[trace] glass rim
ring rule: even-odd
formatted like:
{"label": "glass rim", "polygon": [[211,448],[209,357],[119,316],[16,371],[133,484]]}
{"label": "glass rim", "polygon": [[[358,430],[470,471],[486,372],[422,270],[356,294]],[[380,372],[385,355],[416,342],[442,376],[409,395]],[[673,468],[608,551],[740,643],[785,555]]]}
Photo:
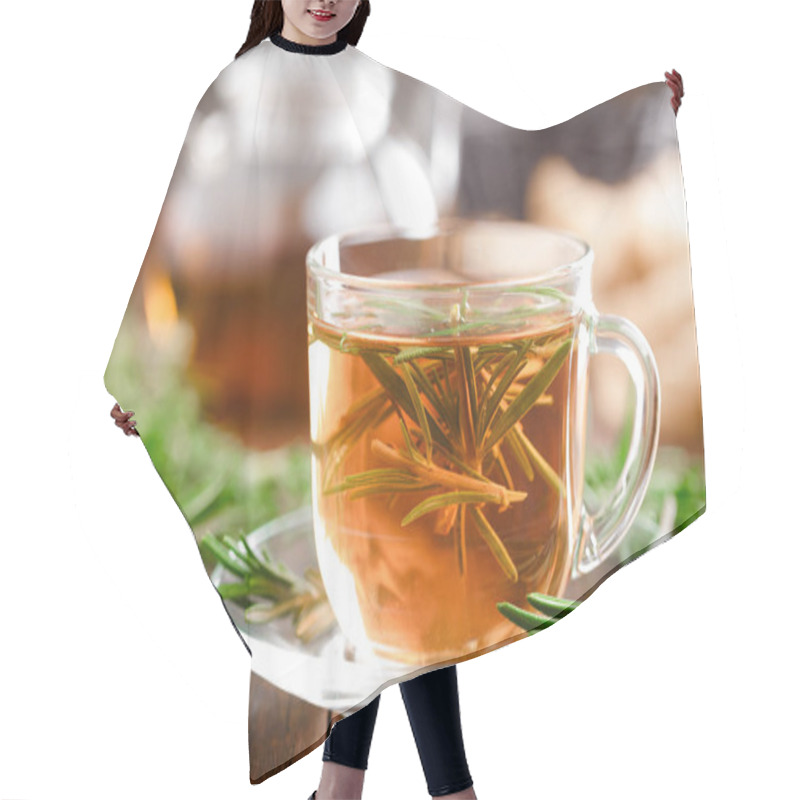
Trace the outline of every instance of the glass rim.
{"label": "glass rim", "polygon": [[[306,265],[308,277],[323,278],[356,288],[371,289],[403,289],[407,291],[418,290],[428,292],[462,290],[498,290],[538,285],[567,277],[591,266],[594,254],[591,245],[572,232],[524,220],[457,217],[442,217],[434,223],[408,226],[390,222],[379,223],[328,235],[310,247],[306,256]],[[475,282],[422,283],[418,281],[397,279],[385,279],[352,274],[329,268],[321,264],[321,255],[334,245],[338,251],[344,245],[354,244],[375,243],[403,236],[409,239],[431,239],[442,234],[480,224],[522,226],[537,229],[578,245],[582,252],[579,256],[535,276]]]}

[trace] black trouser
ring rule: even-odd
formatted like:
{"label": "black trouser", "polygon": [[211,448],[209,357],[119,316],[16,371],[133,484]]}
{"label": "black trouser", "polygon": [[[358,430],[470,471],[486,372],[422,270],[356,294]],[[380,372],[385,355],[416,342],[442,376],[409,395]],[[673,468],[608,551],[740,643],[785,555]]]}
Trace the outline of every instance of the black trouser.
{"label": "black trouser", "polygon": [[[466,758],[461,728],[456,665],[431,671],[399,684],[430,794],[435,797],[463,790],[473,785]],[[324,745],[322,761],[330,761],[359,769],[366,770],[380,698],[379,694],[368,704],[355,713],[335,723]]]}

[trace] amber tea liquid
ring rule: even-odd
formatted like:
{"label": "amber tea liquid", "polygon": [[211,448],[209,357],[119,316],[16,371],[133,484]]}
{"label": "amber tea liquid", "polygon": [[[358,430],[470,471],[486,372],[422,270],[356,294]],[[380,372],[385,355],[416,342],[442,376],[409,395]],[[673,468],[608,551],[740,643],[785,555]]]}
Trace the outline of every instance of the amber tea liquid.
{"label": "amber tea liquid", "polygon": [[[351,641],[366,641],[379,654],[408,663],[430,663],[497,646],[525,632],[498,612],[496,604],[505,600],[531,611],[524,595],[532,591],[560,595],[569,577],[581,502],[586,405],[585,356],[578,316],[536,320],[535,326],[510,334],[409,337],[374,336],[314,320],[310,324],[310,379],[315,525],[320,566],[337,618]],[[401,370],[392,357],[410,348],[441,347],[438,356],[419,355],[405,362],[420,389],[422,377],[451,412],[461,403],[456,348],[472,360],[475,394],[468,402],[488,401],[487,382],[497,368],[492,389],[497,389],[508,363],[530,341],[521,369],[502,397],[494,422],[561,347],[567,352],[549,385],[515,425],[539,455],[527,461],[532,480],[524,468],[526,447],[520,437],[507,435],[498,443],[502,460],[491,450],[472,466],[494,483],[527,495],[504,508],[488,501],[478,506],[507,551],[517,573],[515,581],[506,572],[462,504],[440,508],[403,525],[402,521],[421,501],[454,489],[438,486],[420,491],[390,491],[353,498],[351,491],[325,492],[352,477],[395,466],[386,459],[386,449],[408,456],[400,415],[418,453],[427,454],[424,436],[415,414],[406,412],[396,403],[367,361],[378,354],[401,382]],[[448,425],[423,391],[419,393],[424,406],[460,455],[468,452],[461,425]],[[443,448],[433,446],[432,461],[448,473],[469,474],[447,458]],[[401,384],[384,375],[396,392]],[[547,463],[538,469],[533,460]],[[461,514],[465,517],[462,539]]]}

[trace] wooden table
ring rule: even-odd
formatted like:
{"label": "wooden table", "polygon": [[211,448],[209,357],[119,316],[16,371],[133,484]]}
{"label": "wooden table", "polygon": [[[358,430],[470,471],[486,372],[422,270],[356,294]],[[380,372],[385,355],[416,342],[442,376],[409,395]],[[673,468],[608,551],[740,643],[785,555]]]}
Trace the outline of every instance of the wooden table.
{"label": "wooden table", "polygon": [[293,764],[323,744],[335,722],[343,717],[339,714],[335,715],[328,709],[311,704],[285,692],[251,671],[249,722],[250,784],[260,783]]}

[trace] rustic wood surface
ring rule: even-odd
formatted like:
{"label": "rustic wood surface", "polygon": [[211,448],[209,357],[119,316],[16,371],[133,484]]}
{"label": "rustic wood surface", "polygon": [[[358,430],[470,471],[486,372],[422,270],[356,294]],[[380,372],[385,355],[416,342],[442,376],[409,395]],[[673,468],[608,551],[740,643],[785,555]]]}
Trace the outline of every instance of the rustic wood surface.
{"label": "rustic wood surface", "polygon": [[340,715],[332,715],[330,710],[308,703],[281,690],[251,671],[249,722],[250,784],[261,783],[294,763],[322,745],[329,734],[334,721],[339,719]]}

